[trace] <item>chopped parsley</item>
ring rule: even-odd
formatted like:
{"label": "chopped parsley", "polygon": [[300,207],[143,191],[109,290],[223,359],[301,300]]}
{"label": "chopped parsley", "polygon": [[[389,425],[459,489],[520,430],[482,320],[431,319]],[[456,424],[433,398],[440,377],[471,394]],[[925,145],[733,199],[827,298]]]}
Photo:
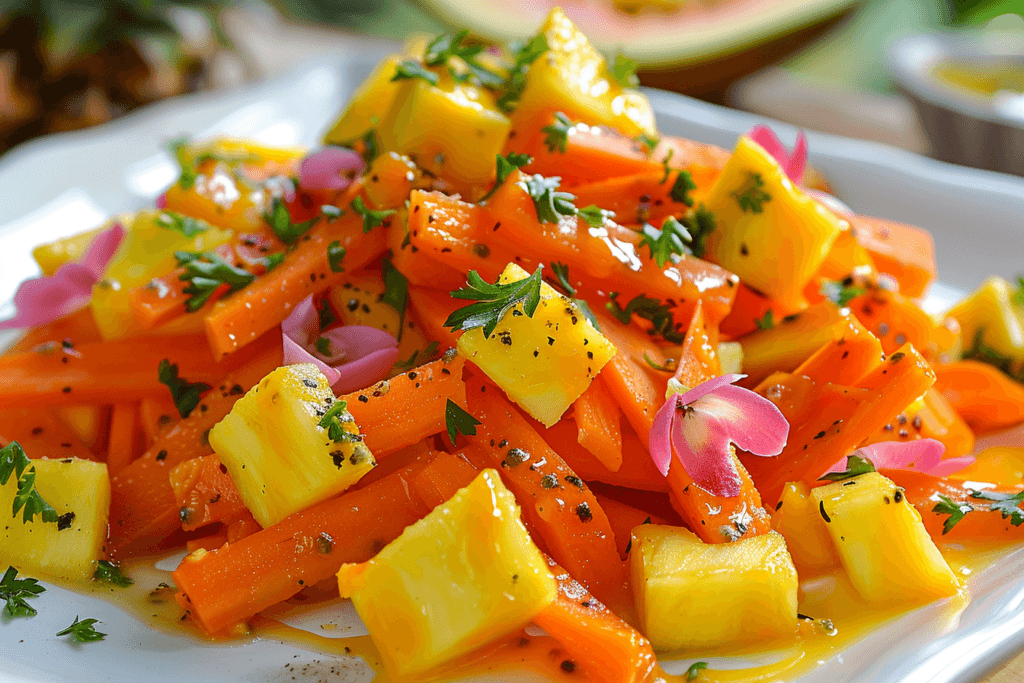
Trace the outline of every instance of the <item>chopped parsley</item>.
{"label": "chopped parsley", "polygon": [[395,362],[394,368],[398,370],[407,370],[424,364],[435,358],[440,344],[436,341],[432,341],[425,349],[418,349],[414,351],[407,360],[399,360]]}
{"label": "chopped parsley", "polygon": [[745,184],[735,191],[731,193],[737,202],[743,212],[759,214],[763,212],[763,204],[771,200],[771,196],[762,189],[765,184],[759,173],[752,173]]}
{"label": "chopped parsley", "polygon": [[647,135],[648,134],[642,133],[634,137],[634,142],[636,142],[647,157],[651,156],[661,141],[660,137]]}
{"label": "chopped parsley", "polygon": [[708,662],[701,661],[693,664],[686,670],[686,680],[691,681],[697,678],[699,671],[704,670],[708,668]]}
{"label": "chopped parsley", "polygon": [[209,390],[211,386],[203,382],[190,382],[179,377],[179,369],[177,364],[171,364],[168,359],[162,359],[158,367],[158,378],[160,382],[168,387],[173,401],[180,415],[183,419],[188,417],[199,404],[201,394]]}
{"label": "chopped parsley", "polygon": [[[469,29],[464,29],[455,34],[441,34],[428,45],[424,57],[424,64],[429,67],[440,67],[447,66],[452,77],[460,81],[474,81],[490,89],[496,89],[504,85],[504,78],[479,62],[477,58],[486,48],[482,43],[470,44],[466,41],[469,34]],[[460,59],[469,73],[462,73],[449,63],[452,57]]]}
{"label": "chopped parsley", "polygon": [[[187,312],[194,312],[200,309],[222,285],[228,285],[228,293],[236,291],[246,286],[255,279],[255,275],[244,269],[231,265],[215,252],[189,252],[179,251],[174,254],[179,266],[184,266],[184,272],[179,276],[179,280],[189,283],[182,291],[191,296],[184,302]],[[269,270],[279,264],[283,258],[283,253],[267,257],[265,264]]]}
{"label": "chopped parsley", "polygon": [[659,184],[663,184],[667,181],[671,171],[670,162],[673,157],[675,152],[675,148],[670,148],[662,162],[663,170],[664,174]]}
{"label": "chopped parsley", "polygon": [[1001,512],[1003,519],[1010,519],[1012,526],[1020,526],[1024,521],[1024,512],[1019,506],[1024,500],[1024,491],[1017,494],[1012,494],[987,491],[980,491],[972,490],[970,494],[972,498],[990,501],[989,510]]}
{"label": "chopped parsley", "polygon": [[976,332],[971,346],[963,351],[962,356],[963,360],[974,360],[988,364],[998,369],[1015,381],[1024,383],[1024,370],[1012,359],[984,343],[983,338],[984,328],[979,328]]}
{"label": "chopped parsley", "polygon": [[361,139],[363,146],[363,150],[361,155],[368,167],[382,152],[382,144],[376,129],[368,129]]}
{"label": "chopped parsley", "polygon": [[324,330],[329,327],[334,323],[337,322],[337,318],[326,297],[320,303],[317,310],[318,312],[319,326],[320,330]]}
{"label": "chopped parsley", "polygon": [[71,635],[75,641],[82,643],[100,641],[104,639],[107,634],[99,632],[94,628],[94,624],[100,623],[97,619],[89,618],[80,621],[77,615],[75,619],[70,626],[63,630],[56,633],[56,636],[62,636]]}
{"label": "chopped parsley", "polygon": [[591,324],[596,330],[600,331],[600,326],[595,316],[588,303],[584,300],[576,297],[576,290],[571,284],[569,280],[568,265],[554,261],[550,265],[557,279],[558,283],[568,296],[573,300],[580,312]]}
{"label": "chopped parsley", "polygon": [[574,124],[565,114],[559,111],[554,114],[555,122],[542,128],[540,131],[546,134],[544,143],[549,152],[553,153],[558,150],[561,154],[566,154],[569,133]]}
{"label": "chopped parsley", "polygon": [[383,225],[385,219],[397,213],[394,209],[382,210],[370,210],[363,201],[362,197],[358,196],[353,199],[350,206],[357,213],[362,216],[363,222],[363,232],[368,233],[375,228]]}
{"label": "chopped parsley", "polygon": [[[689,207],[693,207],[694,201],[689,192],[698,188],[693,180],[691,174],[687,171],[681,169],[677,175],[669,194],[671,199],[675,202],[683,204]],[[666,170],[667,168],[667,158],[666,160]]]}
{"label": "chopped parsley", "polygon": [[829,472],[819,478],[819,481],[827,481],[834,482],[843,481],[858,476],[876,471],[874,464],[869,460],[860,457],[856,455],[849,455],[847,458],[846,470],[838,472]]}
{"label": "chopped parsley", "polygon": [[538,174],[524,177],[518,184],[529,194],[535,205],[538,221],[542,223],[558,223],[561,216],[576,216],[578,211],[574,203],[576,196],[566,192],[557,191],[561,181],[560,177],[545,177]]}
{"label": "chopped parsley", "polygon": [[347,401],[335,401],[319,421],[318,426],[327,430],[329,438],[336,443],[343,442],[351,442],[359,440],[357,436],[349,433],[344,428],[342,422],[352,422],[352,417],[347,415]]}
{"label": "chopped parsley", "polygon": [[164,211],[157,215],[155,220],[156,224],[179,233],[185,237],[190,238],[207,231],[210,227],[207,223],[201,220],[179,214],[174,212]]}
{"label": "chopped parsley", "polygon": [[759,330],[769,330],[774,328],[775,324],[773,311],[770,309],[765,312],[762,318],[755,320],[755,327]]}
{"label": "chopped parsley", "polygon": [[0,486],[5,485],[13,475],[16,482],[16,490],[12,507],[12,517],[17,517],[19,512],[22,512],[22,523],[31,522],[37,514],[43,522],[54,523],[58,521],[58,514],[42,497],[35,487],[36,470],[19,442],[13,441],[0,450]]}
{"label": "chopped parsley", "polygon": [[591,205],[578,210],[578,215],[586,220],[590,227],[597,228],[604,226],[606,221],[614,219],[615,215],[613,211],[602,209],[595,205]]}
{"label": "chopped parsley", "polygon": [[827,280],[822,283],[819,291],[822,296],[831,301],[840,307],[846,307],[850,301],[866,292],[864,288],[854,286],[852,282],[842,281],[831,281]]}
{"label": "chopped parsley", "polygon": [[1013,304],[1024,307],[1024,276],[1017,276],[1018,288],[1016,292],[1012,295],[1011,300]]}
{"label": "chopped parsley", "polygon": [[467,287],[451,292],[451,296],[457,299],[472,300],[477,302],[451,312],[443,325],[454,331],[466,331],[481,327],[485,338],[489,338],[500,321],[514,306],[522,304],[525,315],[532,318],[540,301],[542,263],[532,275],[522,280],[503,284],[492,284],[487,282],[473,269],[467,275]]}
{"label": "chopped parsley", "polygon": [[635,61],[619,53],[616,57],[614,63],[610,66],[609,71],[615,81],[624,87],[635,87],[640,84],[636,73],[640,65]]}
{"label": "chopped parsley", "polygon": [[682,343],[686,334],[678,329],[669,305],[664,303],[657,299],[648,297],[644,294],[640,294],[629,301],[625,307],[621,307],[617,301],[618,293],[612,291],[609,295],[610,301],[606,304],[606,308],[621,324],[630,324],[633,315],[650,322],[653,326],[647,331],[650,336],[660,336],[670,343]]}
{"label": "chopped parsley", "polygon": [[270,226],[277,237],[285,244],[293,244],[303,235],[311,229],[320,219],[320,215],[306,221],[294,224],[285,202],[281,199],[276,197],[272,199],[270,212],[264,214],[264,219]]}
{"label": "chopped parsley", "polygon": [[432,85],[436,85],[439,81],[439,76],[436,72],[428,70],[419,61],[411,59],[407,59],[398,64],[394,75],[392,76],[391,81],[409,80],[418,78],[427,82]]}
{"label": "chopped parsley", "polygon": [[670,372],[675,372],[678,366],[678,362],[674,359],[670,358],[666,360],[664,364],[660,364],[650,357],[646,351],[643,357],[646,363],[652,368],[659,371]]}
{"label": "chopped parsley", "polygon": [[476,426],[482,423],[449,398],[446,403],[445,418],[447,433],[453,445],[459,432],[465,435],[476,435],[477,431]]}
{"label": "chopped parsley", "polygon": [[328,264],[331,272],[336,273],[344,272],[343,261],[346,255],[346,250],[341,245],[340,241],[335,240],[328,245],[327,250]]}
{"label": "chopped parsley", "polygon": [[35,579],[31,578],[17,579],[18,571],[10,565],[0,580],[0,599],[6,602],[3,612],[12,617],[33,617],[39,612],[29,604],[27,600],[36,597],[47,590]]}
{"label": "chopped parsley", "polygon": [[932,512],[941,515],[949,515],[943,524],[943,536],[950,531],[970,512],[974,511],[974,507],[968,503],[959,503],[942,494],[938,494],[939,502],[932,508]]}
{"label": "chopped parsley", "polygon": [[314,343],[314,347],[318,353],[323,356],[328,357],[332,355],[332,347],[331,340],[325,336],[319,336]]}
{"label": "chopped parsley", "polygon": [[641,238],[640,247],[648,247],[651,257],[657,264],[659,268],[664,268],[665,264],[673,261],[673,257],[685,255],[691,253],[686,244],[692,241],[692,237],[684,225],[670,215],[664,221],[660,230],[649,224],[645,224],[640,230]]}
{"label": "chopped parsley", "polygon": [[532,157],[526,154],[519,154],[511,151],[507,156],[496,155],[496,178],[495,183],[489,192],[479,200],[482,202],[494,194],[497,190],[514,171],[532,162]]}
{"label": "chopped parsley", "polygon": [[716,228],[716,220],[714,214],[702,204],[699,208],[690,212],[684,217],[683,222],[691,236],[691,241],[689,245],[690,252],[697,257],[703,257],[706,249],[705,241]]}
{"label": "chopped parsley", "polygon": [[403,333],[405,316],[408,300],[408,280],[399,270],[395,268],[389,258],[385,257],[382,261],[382,274],[385,290],[381,300],[396,310],[399,315],[399,328],[395,336],[400,342]]}
{"label": "chopped parsley", "polygon": [[120,587],[127,587],[133,585],[134,581],[123,574],[119,566],[106,560],[99,560],[93,578],[98,581],[104,581]]}
{"label": "chopped parsley", "polygon": [[501,93],[497,99],[496,104],[504,113],[508,114],[514,110],[526,85],[526,74],[531,64],[543,54],[550,49],[546,37],[542,32],[515,50],[514,62],[503,84]]}

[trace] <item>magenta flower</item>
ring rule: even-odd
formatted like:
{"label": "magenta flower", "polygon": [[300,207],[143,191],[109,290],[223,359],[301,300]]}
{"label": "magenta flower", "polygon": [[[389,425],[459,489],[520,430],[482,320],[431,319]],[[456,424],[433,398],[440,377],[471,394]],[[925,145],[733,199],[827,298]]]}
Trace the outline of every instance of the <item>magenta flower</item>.
{"label": "magenta flower", "polygon": [[120,245],[125,233],[123,226],[115,222],[111,227],[97,235],[80,261],[65,263],[51,276],[42,276],[27,280],[20,285],[14,296],[16,313],[13,318],[0,322],[0,329],[11,329],[35,327],[53,322],[86,306],[91,298],[93,285],[101,278],[103,272]]}
{"label": "magenta flower", "polygon": [[780,165],[788,177],[796,186],[802,183],[808,152],[807,141],[802,131],[798,132],[795,146],[791,155],[772,129],[768,126],[758,125],[753,128],[747,133],[748,137],[767,151]]}
{"label": "magenta flower", "polygon": [[387,377],[398,357],[397,340],[390,334],[372,327],[358,325],[342,326],[320,334],[318,314],[310,296],[298,304],[282,325],[283,341],[283,361],[285,365],[300,363],[313,363],[323,372],[335,393],[346,393],[367,387]]}
{"label": "magenta flower", "polygon": [[346,189],[365,169],[366,165],[359,153],[347,148],[330,146],[321,149],[306,156],[301,162],[299,172],[299,187],[308,190],[331,190],[340,191]]}
{"label": "magenta flower", "polygon": [[[937,477],[944,477],[954,473],[974,463],[976,458],[970,456],[942,459],[945,448],[942,443],[934,439],[921,439],[915,441],[899,442],[893,441],[881,442],[862,447],[854,451],[853,455],[872,462],[876,470],[888,469],[917,471]],[[827,471],[840,472],[846,470],[847,459],[844,457]]]}
{"label": "magenta flower", "polygon": [[670,396],[655,417],[649,437],[649,451],[654,462],[663,475],[667,476],[674,450],[679,463],[696,485],[715,496],[734,497],[740,494],[740,479],[731,448],[732,444],[755,455],[775,456],[781,453],[788,439],[789,424],[778,408],[771,402],[752,391],[732,384],[745,376],[737,374],[728,374],[706,381],[691,390]]}

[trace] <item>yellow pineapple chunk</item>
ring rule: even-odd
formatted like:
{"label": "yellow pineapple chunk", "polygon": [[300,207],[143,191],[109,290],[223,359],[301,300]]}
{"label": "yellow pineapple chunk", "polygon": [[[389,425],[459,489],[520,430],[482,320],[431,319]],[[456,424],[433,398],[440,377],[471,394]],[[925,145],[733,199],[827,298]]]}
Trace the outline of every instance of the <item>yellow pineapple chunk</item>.
{"label": "yellow pineapple chunk", "polygon": [[814,489],[811,494],[834,544],[842,564],[857,591],[867,600],[875,602],[920,602],[953,595],[960,589],[958,581],[929,535],[915,507],[904,498],[903,490],[881,474],[874,472]]}
{"label": "yellow pineapple chunk", "polygon": [[380,63],[374,71],[355,92],[350,100],[346,109],[324,136],[324,143],[332,145],[348,145],[359,139],[368,131],[377,127],[383,115],[390,109],[401,86],[401,81],[391,81],[402,58],[393,54]]}
{"label": "yellow pineapple chunk", "polygon": [[393,677],[423,673],[528,624],[539,611],[556,600],[557,585],[540,550],[535,546],[520,519],[520,509],[494,469],[483,470],[473,482],[405,531],[371,560],[362,564],[345,564],[337,574],[341,596],[351,598]]}
{"label": "yellow pineapple chunk", "polygon": [[106,464],[78,459],[51,460],[34,458],[30,464],[36,469],[35,487],[39,494],[58,514],[58,522],[45,522],[37,515],[31,522],[24,522],[21,511],[15,518],[10,517],[18,481],[13,474],[5,485],[0,486],[0,516],[5,517],[0,524],[0,556],[5,564],[12,564],[20,571],[74,581],[84,581],[92,578],[97,560],[102,558],[106,540],[110,497],[110,487]]}
{"label": "yellow pineapple chunk", "polygon": [[1024,362],[1024,307],[1012,303],[1017,288],[999,276],[991,276],[979,288],[956,304],[947,314],[960,323],[964,348],[971,348],[979,337],[984,345],[1015,362]]}
{"label": "yellow pineapple chunk", "polygon": [[706,544],[687,529],[661,525],[642,525],[633,529],[630,556],[632,583],[642,630],[656,650],[701,649],[790,635],[796,631],[798,577],[782,535],[772,532],[730,543]]}
{"label": "yellow pineapple chunk", "polygon": [[65,263],[77,261],[83,257],[94,240],[100,233],[112,226],[113,220],[99,227],[85,232],[79,233],[47,243],[42,244],[34,248],[32,254],[44,276],[51,276]]}
{"label": "yellow pineapple chunk", "polygon": [[800,575],[806,578],[831,568],[839,566],[839,560],[825,523],[819,512],[817,500],[812,499],[807,483],[801,482],[789,482],[784,488],[777,511],[773,516],[773,526],[785,539],[794,564]]}
{"label": "yellow pineapple chunk", "polygon": [[263,527],[268,527],[295,513],[346,490],[376,465],[373,456],[362,442],[357,426],[342,402],[336,402],[325,377],[314,364],[298,364],[275,369],[235,403],[230,413],[210,430],[209,441],[235,483],[246,506]]}
{"label": "yellow pineapple chunk", "polygon": [[[558,421],[566,410],[589,386],[593,379],[616,352],[615,348],[581,313],[575,303],[542,282],[540,302],[532,318],[524,315],[522,304],[517,305],[503,317],[488,339],[480,328],[467,331],[458,339],[458,350],[481,369],[517,403],[542,424],[549,427]],[[524,280],[530,275],[515,263],[509,263],[497,281],[502,284]]]}
{"label": "yellow pineapple chunk", "polygon": [[561,111],[574,120],[580,120],[589,124],[608,126],[631,138],[642,134],[652,137],[658,136],[653,114],[647,97],[635,89],[624,87],[609,72],[605,58],[592,46],[586,37],[559,8],[553,8],[539,31],[546,37],[549,50],[536,59],[527,72],[525,87],[515,114],[516,121],[526,121],[539,114]]}
{"label": "yellow pineapple chunk", "polygon": [[789,310],[797,310],[804,301],[802,291],[824,261],[846,223],[791,183],[780,166],[763,148],[744,136],[740,137],[734,152],[706,197],[705,206],[716,218],[716,228],[706,240],[706,257],[738,275],[745,284],[778,301]]}

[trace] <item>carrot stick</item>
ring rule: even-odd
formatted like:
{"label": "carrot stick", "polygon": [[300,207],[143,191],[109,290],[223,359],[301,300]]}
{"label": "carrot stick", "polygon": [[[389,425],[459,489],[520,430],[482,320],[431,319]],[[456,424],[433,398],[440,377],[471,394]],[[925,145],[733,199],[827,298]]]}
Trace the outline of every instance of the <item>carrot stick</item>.
{"label": "carrot stick", "polygon": [[108,471],[111,477],[115,476],[130,464],[136,454],[138,427],[138,402],[134,403],[118,403],[114,404],[111,416],[111,423],[107,454],[107,461]]}
{"label": "carrot stick", "polygon": [[476,435],[467,437],[470,445],[463,453],[479,469],[493,467],[501,472],[503,479],[522,507],[523,520],[534,536],[550,554],[572,570],[588,588],[615,606],[631,604],[627,586],[627,568],[618,557],[613,533],[604,512],[587,486],[547,444],[525,418],[500,395],[500,390],[473,377],[467,387],[470,413],[483,423],[476,428]]}
{"label": "carrot stick", "polygon": [[450,313],[460,307],[460,301],[452,298],[447,291],[410,286],[408,291],[409,295],[409,304],[424,333],[432,340],[437,341],[440,349],[456,348],[457,336],[449,329],[443,325]]}
{"label": "carrot stick", "polygon": [[668,482],[655,467],[649,455],[646,444],[642,442],[628,422],[621,425],[622,447],[622,466],[614,473],[578,442],[578,428],[571,421],[561,420],[550,428],[537,427],[542,437],[582,479],[589,482],[596,481],[627,488],[647,491],[668,492]]}
{"label": "carrot stick", "polygon": [[412,487],[415,493],[430,510],[447,501],[462,488],[469,485],[479,472],[468,460],[459,453],[451,454],[441,452],[412,479]]}
{"label": "carrot stick", "polygon": [[175,466],[169,473],[169,480],[179,512],[184,531],[191,531],[215,522],[232,521],[247,510],[233,481],[216,455],[207,455],[184,461]]}
{"label": "carrot stick", "polygon": [[228,373],[248,363],[272,347],[280,348],[280,334],[272,331],[233,357],[217,363],[207,350],[204,337],[195,335],[173,336],[148,336],[80,345],[75,348],[77,355],[71,356],[57,350],[49,352],[29,352],[0,358],[0,410],[23,405],[65,405],[75,403],[112,403],[139,400],[147,396],[166,395],[167,387],[159,382],[157,371],[160,361],[166,359],[179,366],[180,376],[194,382],[200,381],[212,384]]}
{"label": "carrot stick", "polygon": [[408,526],[427,514],[428,509],[411,491],[409,485],[418,468],[411,468],[394,474],[365,488],[351,491],[290,516],[277,524],[212,552],[194,554],[187,557],[172,575],[188,614],[209,634],[221,633],[247,621],[260,611],[291,597],[307,586],[330,577],[344,564],[367,561]]}
{"label": "carrot stick", "polygon": [[271,345],[247,364],[214,384],[214,389],[202,398],[199,408],[173,426],[160,432],[152,446],[111,481],[110,533],[109,542],[112,550],[123,555],[135,554],[158,546],[181,526],[180,512],[169,479],[170,470],[181,462],[212,453],[207,437],[208,431],[229,412],[236,400],[282,362],[280,342],[275,346]]}
{"label": "carrot stick", "polygon": [[718,330],[706,327],[702,302],[698,301],[696,305],[681,349],[677,369],[673,377],[683,385],[691,388],[721,374],[721,368],[717,353]]}
{"label": "carrot stick", "polygon": [[622,446],[622,436],[620,426],[620,411],[599,375],[574,404],[573,418],[578,428],[578,442],[612,472],[619,471],[623,461]]}
{"label": "carrot stick", "polygon": [[847,316],[832,324],[831,329],[832,341],[823,345],[792,372],[794,374],[808,377],[820,385],[831,383],[839,385],[856,386],[861,379],[874,370],[883,362],[884,354],[879,340],[865,328],[856,317]]}
{"label": "carrot stick", "polygon": [[180,416],[169,393],[162,396],[147,397],[141,400],[139,410],[139,419],[146,441],[147,448],[151,446],[161,431],[180,420]]}
{"label": "carrot stick", "polygon": [[617,546],[620,555],[623,559],[627,558],[631,545],[631,532],[637,526],[644,524],[668,524],[668,521],[658,516],[618,501],[601,494],[596,493],[598,500],[605,511],[614,532]]}
{"label": "carrot stick", "polygon": [[973,360],[966,360],[956,363],[934,366],[937,378],[936,386],[955,411],[977,432],[983,433],[1011,427],[1024,421],[1024,386],[1014,381],[993,366]]}
{"label": "carrot stick", "polygon": [[650,678],[656,666],[656,659],[650,642],[594,597],[566,571],[549,558],[549,564],[558,584],[558,598],[535,617],[534,621],[564,647],[574,661],[579,663],[589,678],[597,683],[643,683]]}
{"label": "carrot stick", "polygon": [[900,284],[901,293],[909,297],[922,297],[937,274],[932,236],[928,231],[898,222],[864,216],[856,216],[851,221],[852,229],[858,242],[868,251],[879,272],[894,276]]}
{"label": "carrot stick", "polygon": [[446,361],[444,357],[368,388],[339,397],[348,403],[348,408],[364,436],[364,443],[376,457],[383,456],[445,430],[446,401],[451,400],[464,408],[466,404],[465,386],[462,380],[462,370],[466,359],[453,352]]}
{"label": "carrot stick", "polygon": [[71,430],[48,409],[44,408],[14,407],[0,411],[0,438],[7,442],[18,441],[29,458],[40,458],[61,459],[70,457],[96,461],[100,459],[91,452]]}
{"label": "carrot stick", "polygon": [[[154,279],[148,284],[132,289],[129,294],[133,316],[140,324],[143,330],[150,330],[187,313],[186,302],[190,295],[183,291],[191,286],[189,282],[180,280],[179,276],[185,272],[185,268],[178,268],[165,276]],[[231,265],[239,265],[233,249],[229,244],[221,244],[214,251]],[[226,284],[220,286],[210,298],[211,302],[219,299],[229,288]]]}
{"label": "carrot stick", "polygon": [[53,322],[30,329],[16,342],[5,350],[3,356],[29,352],[44,344],[60,344],[66,340],[71,343],[72,348],[77,345],[100,341],[102,338],[96,325],[90,308],[88,306]]}

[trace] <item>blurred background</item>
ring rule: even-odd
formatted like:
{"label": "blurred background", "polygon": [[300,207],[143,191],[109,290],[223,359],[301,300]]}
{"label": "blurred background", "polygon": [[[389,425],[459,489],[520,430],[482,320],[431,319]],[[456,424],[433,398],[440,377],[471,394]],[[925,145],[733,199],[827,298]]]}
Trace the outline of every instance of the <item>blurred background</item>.
{"label": "blurred background", "polygon": [[0,0],[0,153],[37,136],[98,125],[163,98],[192,92],[236,87],[278,75],[306,59],[332,51],[361,49],[368,37],[398,41],[411,32],[430,34],[464,26],[485,39],[516,39],[532,33],[552,5],[558,4],[609,54],[621,52],[641,63],[641,83],[774,117],[810,129],[884,142],[944,159],[1024,175],[1024,0],[562,0],[299,0]]}

